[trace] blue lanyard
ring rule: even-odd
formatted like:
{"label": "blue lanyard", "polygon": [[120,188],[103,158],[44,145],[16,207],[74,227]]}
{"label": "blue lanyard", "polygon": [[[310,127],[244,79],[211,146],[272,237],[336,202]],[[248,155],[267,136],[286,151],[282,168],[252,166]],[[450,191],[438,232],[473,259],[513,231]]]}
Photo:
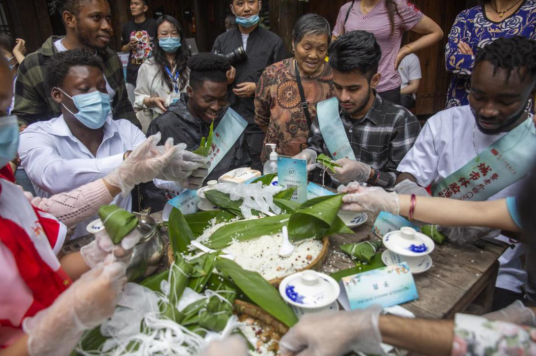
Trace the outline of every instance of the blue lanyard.
{"label": "blue lanyard", "polygon": [[174,77],[169,68],[169,67],[166,66],[165,68],[167,73],[170,78],[172,82],[174,87],[175,93],[179,93],[179,85],[178,87],[179,79],[179,72],[178,70],[176,71]]}

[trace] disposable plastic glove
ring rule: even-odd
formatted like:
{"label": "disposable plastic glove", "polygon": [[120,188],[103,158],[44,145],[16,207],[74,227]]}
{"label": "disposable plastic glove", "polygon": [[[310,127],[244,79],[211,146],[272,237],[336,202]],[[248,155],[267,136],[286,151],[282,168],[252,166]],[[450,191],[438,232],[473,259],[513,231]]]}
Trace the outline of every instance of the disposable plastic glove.
{"label": "disposable plastic glove", "polygon": [[138,229],[134,229],[133,231],[123,238],[120,245],[116,246],[113,243],[107,232],[104,230],[97,233],[94,241],[80,249],[82,257],[87,265],[92,268],[103,262],[107,256],[111,255],[112,253],[117,261],[124,262],[128,267],[133,251],[133,249],[141,239],[143,235]]}
{"label": "disposable plastic glove", "polygon": [[248,350],[245,341],[237,336],[233,336],[224,340],[212,342],[209,346],[200,356],[248,356]]}
{"label": "disposable plastic glove", "polygon": [[360,186],[351,193],[344,196],[342,210],[351,211],[362,212],[366,211],[374,213],[378,213],[382,211],[388,212],[395,215],[399,215],[400,209],[399,198],[396,193],[390,193],[379,187],[362,187]]}
{"label": "disposable plastic glove", "polygon": [[536,327],[536,316],[532,310],[524,305],[522,301],[518,300],[509,306],[501,310],[483,315],[487,319],[489,320],[506,322],[519,325],[527,326]]}
{"label": "disposable plastic glove", "polygon": [[334,177],[339,181],[344,184],[354,181],[363,182],[367,182],[370,176],[371,171],[371,167],[363,163],[352,160],[345,158],[338,160],[334,163],[342,167],[334,167],[335,173],[333,174],[328,171],[328,173]]}
{"label": "disposable plastic glove", "polygon": [[197,189],[201,188],[205,180],[208,175],[208,167],[206,168],[201,168],[196,170],[192,172],[190,176],[182,180],[178,181],[182,187],[193,190],[197,190]]}
{"label": "disposable plastic glove", "polygon": [[410,180],[406,179],[395,186],[394,189],[395,192],[400,195],[410,195],[415,194],[416,196],[429,197],[430,197],[430,195],[426,189],[420,186],[416,183]]}
{"label": "disposable plastic glove", "polygon": [[162,154],[156,149],[156,145],[160,140],[161,134],[157,133],[146,140],[128,156],[122,164],[104,178],[106,182],[121,189],[124,197],[138,184],[148,182],[156,178],[174,157],[176,150],[173,146],[167,146]]}
{"label": "disposable plastic glove", "polygon": [[173,147],[173,138],[169,138],[166,142],[165,146],[157,146],[156,149],[160,154],[164,154],[171,146],[176,150],[175,155],[168,165],[164,167],[161,173],[156,177],[160,179],[171,181],[180,181],[185,179],[192,175],[192,172],[202,169],[206,170],[208,167],[208,160],[207,158],[193,153],[186,150],[186,144],[181,143]]}
{"label": "disposable plastic glove", "polygon": [[30,356],[60,356],[69,355],[78,342],[84,331],[98,326],[113,314],[119,295],[127,280],[125,276],[126,270],[125,264],[108,260],[104,263],[86,273],[62,294],[58,298],[50,307],[37,313],[34,317],[25,319],[23,323],[23,330],[29,336],[28,343],[28,348]]}
{"label": "disposable plastic glove", "polygon": [[448,237],[449,241],[455,244],[460,245],[464,245],[468,243],[472,243],[476,242],[479,238],[494,238],[500,235],[501,230],[484,227],[452,227],[438,226],[438,231]]}
{"label": "disposable plastic glove", "polygon": [[379,316],[383,308],[377,305],[363,310],[319,313],[306,315],[280,340],[280,351],[283,356],[295,355],[302,356],[340,356],[352,351],[362,352],[371,355],[384,355],[381,345],[381,335],[379,329]]}
{"label": "disposable plastic glove", "polygon": [[311,149],[306,149],[302,151],[302,152],[292,158],[296,159],[300,159],[308,161],[307,162],[307,172],[311,172],[312,171],[316,168],[317,152]]}

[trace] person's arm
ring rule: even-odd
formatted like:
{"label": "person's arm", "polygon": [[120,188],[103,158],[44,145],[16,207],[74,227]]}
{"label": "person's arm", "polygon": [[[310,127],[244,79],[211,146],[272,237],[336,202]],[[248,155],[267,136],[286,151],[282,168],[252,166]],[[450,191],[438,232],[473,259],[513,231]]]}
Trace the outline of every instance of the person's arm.
{"label": "person's arm", "polygon": [[458,75],[471,76],[475,60],[474,53],[469,55],[467,50],[461,51],[462,48],[468,47],[466,35],[467,27],[467,9],[458,15],[448,37],[448,41],[445,54],[446,66],[447,71]]}
{"label": "person's arm", "polygon": [[414,53],[429,47],[433,45],[439,41],[443,38],[443,31],[439,25],[427,16],[423,15],[422,19],[413,27],[412,26],[411,31],[415,32],[422,35],[419,39],[401,48],[396,60],[395,68],[397,68],[403,58],[409,54]]}
{"label": "person's arm", "polygon": [[[492,201],[476,202],[462,201],[454,199],[425,197],[416,197],[416,202],[413,217],[414,219],[422,222],[444,226],[482,226],[511,231],[521,231],[511,216],[505,199]],[[411,205],[411,195],[399,195],[400,215],[408,217]]]}
{"label": "person's arm", "polygon": [[43,86],[42,82],[38,83],[40,75],[37,60],[38,53],[28,56],[19,66],[15,87],[15,103],[14,108],[11,114],[17,116],[19,120],[24,121],[27,125],[36,122],[40,119],[44,119],[43,115],[45,115],[49,110],[45,99],[41,97],[38,92],[38,88]]}
{"label": "person's arm", "polygon": [[140,66],[138,71],[138,75],[136,83],[136,87],[134,91],[135,96],[134,109],[139,111],[145,109],[149,108],[149,104],[148,100],[151,96],[150,89],[150,82],[151,72],[149,63],[145,63]]}
{"label": "person's arm", "polygon": [[272,100],[268,76],[267,69],[263,73],[260,78],[256,90],[254,103],[255,109],[255,121],[259,126],[263,132],[267,132],[270,121],[271,113],[270,109]]}
{"label": "person's arm", "polygon": [[22,39],[18,38],[17,40],[16,38],[16,46],[14,47],[12,52],[18,63],[20,64],[24,61],[26,52],[25,41]]}
{"label": "person's arm", "polygon": [[18,339],[11,345],[8,347],[4,349],[0,349],[0,356],[30,356],[28,348],[28,337],[27,335],[23,335]]}
{"label": "person's arm", "polygon": [[401,89],[401,94],[404,95],[409,95],[417,93],[418,90],[420,85],[420,79],[413,79],[415,80],[410,80],[408,85],[405,87]]}
{"label": "person's arm", "polygon": [[115,53],[114,58],[110,59],[110,67],[114,69],[113,77],[115,82],[119,83],[119,87],[115,89],[116,91],[116,96],[114,100],[115,104],[112,110],[114,119],[125,119],[131,122],[132,124],[141,129],[141,124],[137,118],[131,103],[128,97],[128,93],[126,88],[125,79],[123,73],[123,67],[119,58]]}
{"label": "person's arm", "polygon": [[334,41],[344,33],[344,20],[345,20],[348,9],[344,10],[345,6],[342,6],[340,9],[337,17],[335,26],[332,31],[332,41]]}
{"label": "person's arm", "polygon": [[379,327],[382,338],[382,342],[396,347],[422,355],[437,356],[451,356],[452,348],[454,337],[454,321],[414,319],[401,318],[394,316],[386,315],[379,318]]}
{"label": "person's arm", "polygon": [[61,258],[60,257],[60,262],[63,270],[73,281],[77,280],[85,273],[91,269],[91,267],[87,265],[85,261],[82,256],[80,251],[68,254]]}

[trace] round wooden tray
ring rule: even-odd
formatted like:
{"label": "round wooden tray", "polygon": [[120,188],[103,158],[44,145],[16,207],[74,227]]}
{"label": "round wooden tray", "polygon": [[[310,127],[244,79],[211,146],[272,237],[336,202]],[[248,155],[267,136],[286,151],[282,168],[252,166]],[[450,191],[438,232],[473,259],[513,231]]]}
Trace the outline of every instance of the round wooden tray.
{"label": "round wooden tray", "polygon": [[[319,254],[309,265],[302,269],[297,271],[298,272],[309,270],[318,270],[322,266],[326,259],[328,255],[329,249],[329,237],[324,237],[322,241],[323,245],[322,249]],[[269,279],[269,283],[273,285],[274,287],[278,288],[280,283],[289,275],[270,280]],[[167,256],[168,254],[168,260],[171,264],[174,260],[171,244],[168,247]]]}
{"label": "round wooden tray", "polygon": [[265,311],[259,307],[255,305],[239,300],[235,300],[234,304],[235,312],[239,315],[246,315],[258,320],[263,323],[274,328],[274,330],[282,336],[288,332],[289,328],[285,325],[273,317]]}

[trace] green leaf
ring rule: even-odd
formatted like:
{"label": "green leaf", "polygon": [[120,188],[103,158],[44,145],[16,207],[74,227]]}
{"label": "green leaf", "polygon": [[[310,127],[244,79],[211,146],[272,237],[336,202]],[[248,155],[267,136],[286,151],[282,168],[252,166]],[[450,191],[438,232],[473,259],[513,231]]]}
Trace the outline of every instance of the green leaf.
{"label": "green leaf", "polygon": [[209,240],[205,245],[210,248],[215,249],[221,249],[231,244],[234,239],[241,241],[245,241],[267,235],[272,235],[281,232],[283,227],[289,222],[290,215],[286,214],[277,216],[251,220],[241,221],[223,226],[213,233]]}
{"label": "green leaf", "polygon": [[323,238],[331,229],[340,220],[337,215],[342,204],[342,195],[333,195],[314,198],[302,204],[296,213],[292,214],[288,226],[290,241],[298,241],[314,237],[318,239]]}
{"label": "green leaf", "polygon": [[442,233],[437,230],[438,225],[425,225],[421,227],[421,232],[426,235],[433,239],[435,243],[441,245],[445,243],[447,239],[446,238]]}
{"label": "green leaf", "polygon": [[317,157],[317,161],[316,162],[321,164],[331,171],[332,173],[336,173],[334,168],[337,167],[341,167],[341,166],[333,162],[333,160],[329,157],[323,154],[321,154]]}
{"label": "green leaf", "polygon": [[272,184],[273,179],[277,177],[277,173],[271,173],[273,174],[268,174],[260,177],[252,181],[250,184],[254,184],[258,182],[261,182],[263,186],[268,186]]}
{"label": "green leaf", "polygon": [[326,236],[330,236],[334,234],[352,234],[354,233],[344,222],[338,215],[333,224],[326,234]]}
{"label": "green leaf", "polygon": [[203,137],[202,137],[200,145],[198,149],[193,152],[199,155],[206,157],[209,155],[213,141],[213,135],[214,123],[213,121],[210,127],[209,135],[207,138]]}
{"label": "green leaf", "polygon": [[284,190],[274,195],[274,199],[290,200],[294,194],[297,189],[297,187],[293,187],[286,190]]}
{"label": "green leaf", "polygon": [[224,210],[236,216],[243,218],[243,215],[240,208],[243,202],[242,200],[232,201],[229,194],[223,193],[215,189],[205,191],[205,196],[210,202]]}
{"label": "green leaf", "polygon": [[149,277],[144,280],[139,284],[155,292],[162,292],[160,287],[162,282],[162,281],[166,280],[167,281],[169,277],[169,269],[158,274]]}
{"label": "green leaf", "polygon": [[341,245],[340,247],[342,251],[352,258],[357,260],[361,262],[370,263],[371,259],[375,256],[377,252],[382,245],[382,241],[378,240],[368,241],[357,243],[350,243]]}
{"label": "green leaf", "polygon": [[191,241],[195,240],[195,236],[189,226],[185,219],[183,214],[179,209],[173,208],[169,217],[168,225],[169,237],[173,252],[177,261],[177,256],[182,253],[186,253],[188,251],[188,247]]}
{"label": "green leaf", "polygon": [[218,253],[212,253],[203,255],[195,259],[188,261],[193,266],[194,272],[198,272],[198,274],[192,277],[189,282],[188,287],[199,293],[205,288],[205,286],[213,272],[216,257],[218,256]]}
{"label": "green leaf", "polygon": [[379,268],[386,267],[381,258],[381,254],[376,254],[371,260],[371,262],[367,264],[358,262],[355,267],[344,270],[331,274],[331,277],[335,279],[338,283],[344,277],[352,276],[356,274],[374,270]]}
{"label": "green leaf", "polygon": [[274,204],[277,206],[282,209],[282,214],[291,214],[297,211],[301,205],[300,203],[294,201],[275,198],[274,199]]}
{"label": "green leaf", "polygon": [[170,280],[170,295],[168,296],[170,301],[173,305],[177,305],[188,283],[193,270],[193,268],[189,263],[184,260],[180,254],[175,255],[175,261],[170,270],[171,277]]}
{"label": "green leaf", "polygon": [[226,211],[220,210],[216,210],[212,211],[204,211],[192,214],[185,215],[184,217],[190,228],[196,238],[201,236],[206,229],[211,226],[211,222],[215,219],[216,224],[229,221],[236,217],[236,216]]}
{"label": "green leaf", "polygon": [[239,288],[257,305],[274,317],[289,327],[291,327],[297,323],[298,319],[292,310],[281,297],[277,290],[264,279],[259,273],[245,270],[236,263],[232,261],[219,257],[216,261],[216,268],[225,275],[230,277]]}

